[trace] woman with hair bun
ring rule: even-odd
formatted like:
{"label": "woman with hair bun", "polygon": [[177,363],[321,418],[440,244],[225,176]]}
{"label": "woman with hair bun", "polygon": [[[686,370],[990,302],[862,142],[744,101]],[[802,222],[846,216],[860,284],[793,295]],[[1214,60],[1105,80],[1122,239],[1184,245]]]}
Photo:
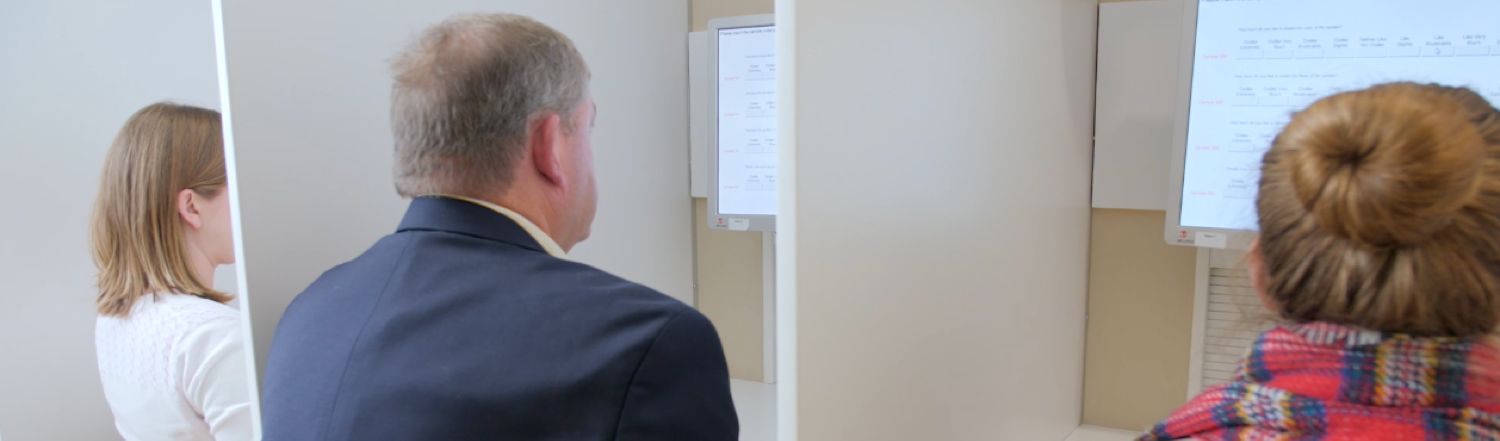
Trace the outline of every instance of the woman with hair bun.
{"label": "woman with hair bun", "polygon": [[1500,319],[1500,112],[1469,89],[1397,82],[1326,98],[1295,115],[1264,157],[1257,204],[1261,236],[1248,257],[1252,287],[1267,306],[1286,322],[1259,337],[1239,367],[1235,381],[1209,388],[1143,436],[1141,440],[1197,439],[1338,440],[1500,440],[1500,352],[1492,338]]}

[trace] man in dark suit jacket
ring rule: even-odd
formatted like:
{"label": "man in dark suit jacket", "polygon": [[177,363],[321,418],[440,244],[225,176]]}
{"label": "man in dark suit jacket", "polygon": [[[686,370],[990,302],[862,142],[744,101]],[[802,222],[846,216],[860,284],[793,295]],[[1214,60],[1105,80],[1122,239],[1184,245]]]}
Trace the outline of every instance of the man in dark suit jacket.
{"label": "man in dark suit jacket", "polygon": [[658,292],[566,258],[566,251],[587,237],[596,202],[589,129],[595,116],[587,67],[569,39],[552,29],[525,17],[498,14],[458,16],[428,30],[396,60],[392,123],[396,141],[397,192],[414,200],[395,234],[385,237],[358,258],[326,272],[290,305],[276,330],[267,367],[262,408],[265,440],[733,440],[739,435],[723,351],[713,326],[700,313]]}

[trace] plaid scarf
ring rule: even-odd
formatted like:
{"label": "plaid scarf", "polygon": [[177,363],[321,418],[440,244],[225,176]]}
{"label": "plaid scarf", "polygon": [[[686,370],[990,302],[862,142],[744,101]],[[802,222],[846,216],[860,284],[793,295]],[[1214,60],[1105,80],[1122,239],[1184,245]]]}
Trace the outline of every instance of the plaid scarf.
{"label": "plaid scarf", "polygon": [[1361,330],[1323,323],[1281,326],[1261,335],[1237,369],[1236,381],[1209,388],[1140,438],[1144,441],[1190,438],[1218,440],[1500,440],[1500,349],[1483,339],[1423,338]]}

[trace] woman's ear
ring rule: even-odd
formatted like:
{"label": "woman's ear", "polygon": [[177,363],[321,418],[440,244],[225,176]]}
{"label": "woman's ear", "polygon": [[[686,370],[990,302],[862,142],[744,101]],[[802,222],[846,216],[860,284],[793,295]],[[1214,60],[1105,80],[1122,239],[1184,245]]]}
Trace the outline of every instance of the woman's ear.
{"label": "woman's ear", "polygon": [[203,222],[203,218],[196,204],[203,200],[191,189],[185,189],[178,192],[176,208],[180,218],[193,229],[201,229]]}
{"label": "woman's ear", "polygon": [[1260,238],[1256,238],[1252,243],[1251,249],[1247,255],[1248,269],[1251,287],[1265,308],[1280,315],[1280,309],[1267,292],[1268,274],[1264,260]]}

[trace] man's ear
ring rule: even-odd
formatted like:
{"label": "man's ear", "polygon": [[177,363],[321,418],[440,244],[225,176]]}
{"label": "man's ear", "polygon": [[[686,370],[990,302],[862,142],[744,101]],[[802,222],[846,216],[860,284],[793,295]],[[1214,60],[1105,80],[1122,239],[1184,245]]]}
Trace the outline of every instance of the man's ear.
{"label": "man's ear", "polygon": [[199,229],[202,225],[202,216],[196,204],[202,200],[192,189],[185,189],[178,192],[176,206],[179,217],[193,229]]}
{"label": "man's ear", "polygon": [[540,175],[555,185],[563,186],[568,182],[564,174],[563,162],[565,154],[564,150],[560,116],[556,114],[551,114],[537,120],[532,126],[528,138],[527,148],[531,155],[532,164]]}

